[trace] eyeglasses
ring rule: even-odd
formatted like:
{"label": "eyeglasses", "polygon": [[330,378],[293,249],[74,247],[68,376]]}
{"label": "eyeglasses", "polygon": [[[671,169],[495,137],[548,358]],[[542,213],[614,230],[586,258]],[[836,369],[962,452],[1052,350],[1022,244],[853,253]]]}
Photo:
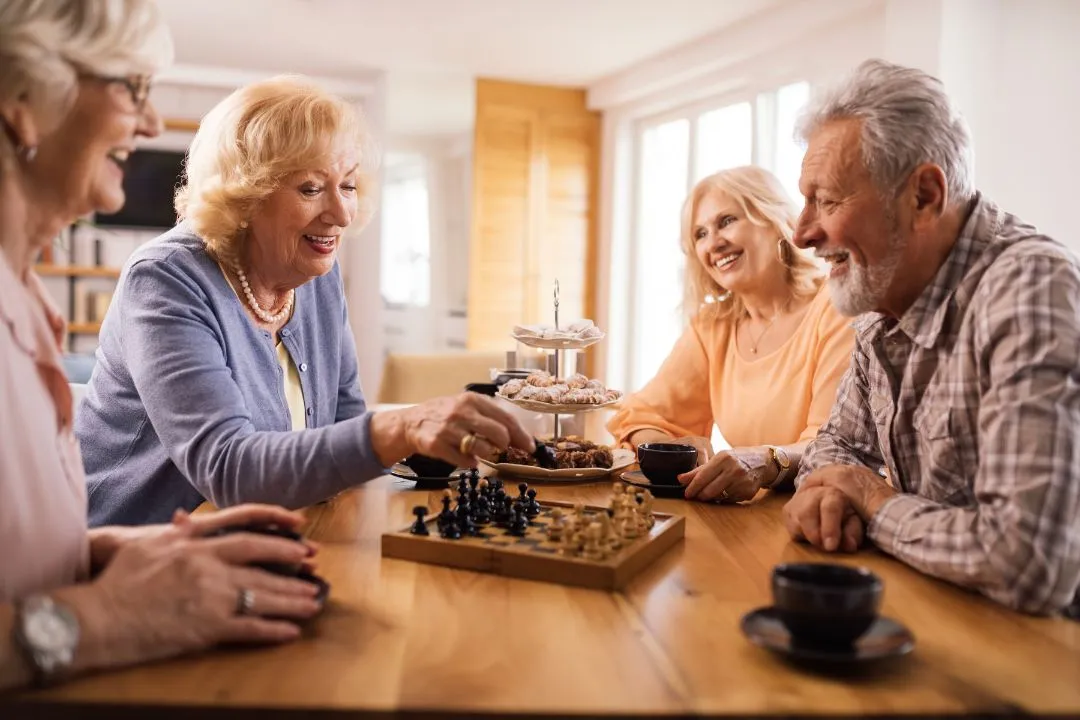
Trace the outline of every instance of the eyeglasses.
{"label": "eyeglasses", "polygon": [[151,89],[152,78],[148,75],[114,76],[84,73],[83,77],[91,78],[109,84],[122,84],[129,92],[133,102],[135,110],[142,111],[146,103]]}

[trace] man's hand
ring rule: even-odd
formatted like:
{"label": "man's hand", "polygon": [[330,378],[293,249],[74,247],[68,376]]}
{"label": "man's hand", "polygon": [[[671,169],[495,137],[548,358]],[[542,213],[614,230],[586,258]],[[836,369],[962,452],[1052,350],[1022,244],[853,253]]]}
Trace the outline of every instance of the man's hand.
{"label": "man's hand", "polygon": [[822,467],[808,475],[801,485],[800,490],[816,487],[832,488],[843,494],[865,524],[869,524],[883,504],[898,493],[880,476],[868,468],[858,466],[834,464]]}
{"label": "man's hand", "polygon": [[830,552],[838,550],[854,553],[863,542],[867,526],[882,505],[897,493],[876,474],[867,468],[843,465],[828,465],[808,475],[784,510],[784,522],[792,538],[806,541],[818,548]]}
{"label": "man's hand", "polygon": [[829,552],[837,551],[856,552],[861,545],[865,535],[864,523],[845,496],[836,489],[819,486],[807,488],[801,487],[784,507],[784,523],[791,537],[796,540],[805,541],[822,550]]}

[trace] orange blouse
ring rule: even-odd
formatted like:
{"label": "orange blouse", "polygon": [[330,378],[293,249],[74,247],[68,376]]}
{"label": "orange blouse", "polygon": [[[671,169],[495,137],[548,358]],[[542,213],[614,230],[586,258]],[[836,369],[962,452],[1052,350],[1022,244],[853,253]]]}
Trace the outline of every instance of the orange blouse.
{"label": "orange blouse", "polygon": [[777,350],[752,360],[742,359],[737,350],[733,322],[693,318],[654,378],[638,392],[628,396],[606,427],[620,445],[629,446],[628,438],[634,431],[649,428],[674,436],[710,436],[714,422],[731,447],[792,444],[812,439],[829,415],[841,377],[848,367],[855,339],[850,320],[833,308],[825,285],[814,298],[793,335]]}

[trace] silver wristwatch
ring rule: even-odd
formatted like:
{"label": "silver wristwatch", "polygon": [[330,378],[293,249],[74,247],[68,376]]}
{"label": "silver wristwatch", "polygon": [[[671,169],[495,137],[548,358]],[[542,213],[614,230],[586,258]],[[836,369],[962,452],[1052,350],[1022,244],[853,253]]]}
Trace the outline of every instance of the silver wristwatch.
{"label": "silver wristwatch", "polygon": [[34,595],[18,603],[14,635],[15,640],[26,656],[35,671],[35,680],[40,684],[45,684],[72,665],[80,635],[79,623],[73,612],[47,595]]}

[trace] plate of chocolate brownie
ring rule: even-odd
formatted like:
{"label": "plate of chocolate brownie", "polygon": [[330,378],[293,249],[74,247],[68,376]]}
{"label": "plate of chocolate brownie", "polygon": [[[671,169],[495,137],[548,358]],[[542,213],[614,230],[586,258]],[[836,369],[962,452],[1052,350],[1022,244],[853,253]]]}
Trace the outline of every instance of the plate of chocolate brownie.
{"label": "plate of chocolate brownie", "polygon": [[594,443],[579,436],[568,436],[545,442],[554,451],[546,456],[554,456],[553,462],[540,463],[545,456],[536,452],[532,454],[512,448],[503,453],[494,461],[478,458],[479,463],[493,469],[501,475],[540,480],[579,479],[596,479],[603,478],[634,463],[636,459],[632,451]]}

